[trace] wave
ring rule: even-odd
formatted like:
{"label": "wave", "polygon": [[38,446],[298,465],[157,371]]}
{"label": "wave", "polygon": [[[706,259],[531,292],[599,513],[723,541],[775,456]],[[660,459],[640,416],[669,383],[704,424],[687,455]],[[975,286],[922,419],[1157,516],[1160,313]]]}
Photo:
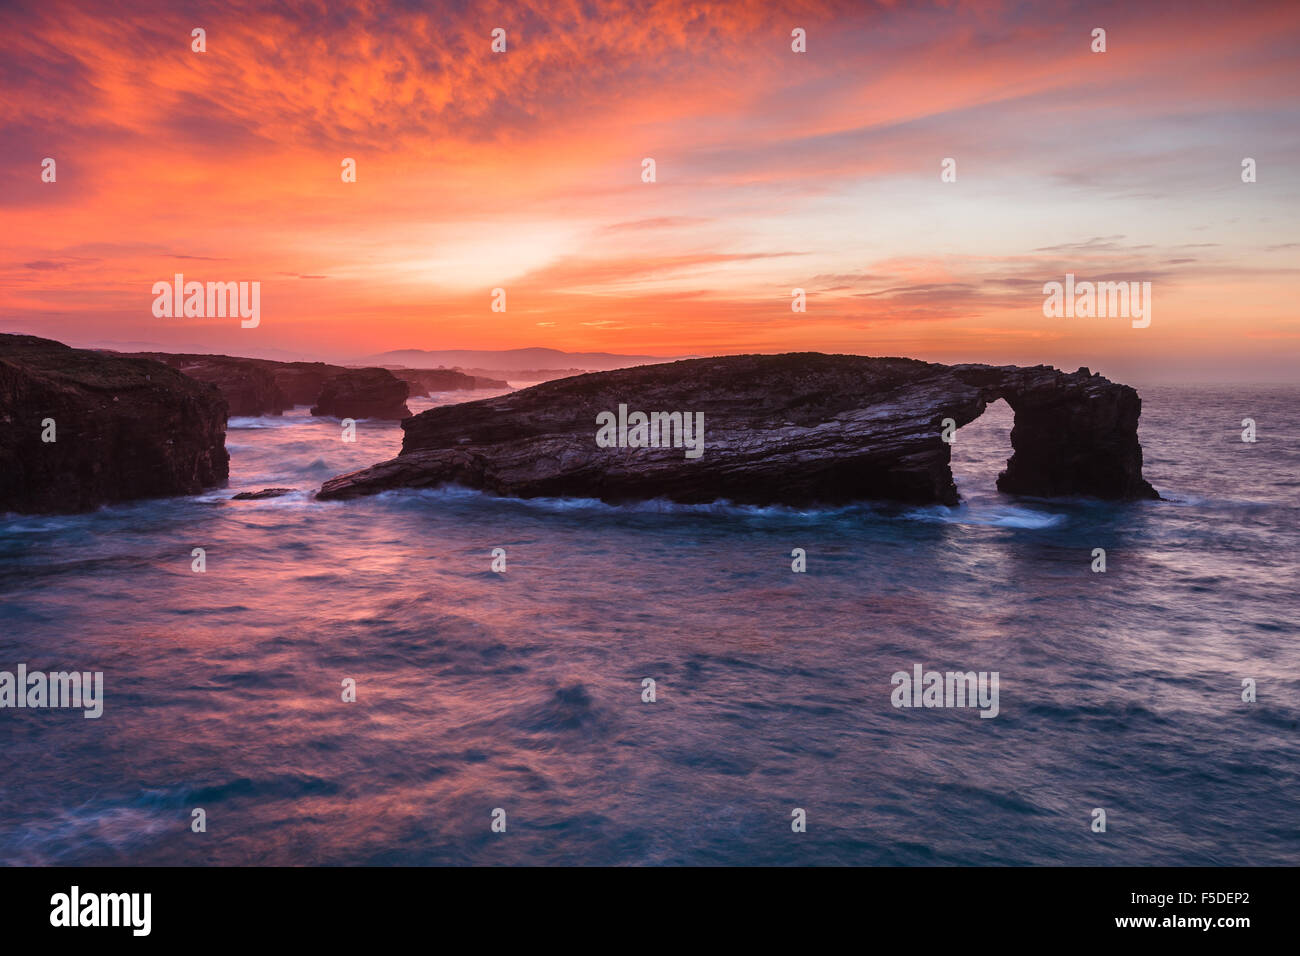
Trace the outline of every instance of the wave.
{"label": "wave", "polygon": [[519,506],[552,513],[597,512],[609,515],[709,515],[726,517],[817,520],[856,518],[871,520],[893,518],[930,523],[984,525],[1032,530],[1057,526],[1066,521],[1066,515],[1044,512],[1012,505],[988,506],[962,505],[954,508],[940,505],[907,508],[890,502],[867,501],[835,506],[809,507],[739,504],[726,499],[705,503],[680,503],[660,498],[638,501],[611,503],[592,498],[578,497],[569,498],[551,497],[520,498],[501,496],[457,485],[445,485],[435,489],[397,489],[381,493],[375,498],[392,503],[431,500],[495,503],[504,506]]}
{"label": "wave", "polygon": [[175,787],[166,789],[142,790],[132,797],[100,798],[73,807],[62,808],[14,827],[0,834],[0,853],[6,863],[26,865],[58,865],[83,859],[88,848],[111,854],[127,853],[169,832],[176,832],[186,825],[188,787]]}
{"label": "wave", "polygon": [[300,427],[313,421],[313,418],[297,415],[286,415],[284,416],[231,416],[227,422],[227,431],[236,430],[251,430],[275,428]]}
{"label": "wave", "polygon": [[1058,526],[1066,520],[1066,515],[1048,513],[1011,505],[989,506],[976,506],[963,505],[956,507],[930,506],[908,510],[904,515],[908,519],[931,523],[986,526],[1017,529],[1035,530]]}
{"label": "wave", "polygon": [[825,517],[872,509],[873,505],[865,504],[819,508],[800,508],[779,505],[761,506],[735,503],[725,499],[707,503],[680,503],[661,498],[615,503],[584,497],[540,497],[526,498],[502,496],[459,485],[448,484],[434,489],[396,489],[380,493],[374,498],[394,502],[427,499],[457,501],[479,501],[553,512],[596,511],[611,514],[674,514],[689,515],[710,514],[755,517],[777,516],[784,517]]}
{"label": "wave", "polygon": [[1276,503],[1265,500],[1256,500],[1222,497],[1212,497],[1187,493],[1172,492],[1162,489],[1161,493],[1165,503],[1181,506],[1229,511],[1260,512],[1273,511],[1276,507]]}

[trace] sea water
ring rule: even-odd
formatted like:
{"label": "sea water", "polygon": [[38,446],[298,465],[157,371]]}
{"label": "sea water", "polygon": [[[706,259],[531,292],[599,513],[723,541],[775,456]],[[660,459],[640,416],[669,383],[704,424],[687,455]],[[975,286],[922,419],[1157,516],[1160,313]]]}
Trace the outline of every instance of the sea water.
{"label": "sea water", "polygon": [[[1010,412],[1001,402],[956,435],[952,460],[964,502],[959,508],[864,505],[823,510],[501,499],[461,489],[395,492],[341,503],[312,500],[322,480],[393,456],[401,445],[397,424],[361,422],[355,443],[343,443],[339,423],[306,413],[229,422],[230,486],[190,498],[138,502],[71,517],[0,516],[0,669],[104,672],[102,717],[51,709],[0,710],[0,861],[17,864],[1278,864],[1300,863],[1300,575],[1300,389],[1226,386],[1142,389],[1146,476],[1167,500],[1124,504],[1020,499],[998,494],[994,482],[1009,453]],[[893,707],[891,675],[914,668],[999,674],[999,710]],[[236,503],[231,494],[275,486],[299,489],[286,497]],[[413,402],[415,408],[486,395],[456,393]],[[1242,418],[1257,420],[1258,441],[1241,441]],[[806,572],[792,572],[794,549],[805,549]],[[504,549],[505,573],[492,571],[494,548]]]}

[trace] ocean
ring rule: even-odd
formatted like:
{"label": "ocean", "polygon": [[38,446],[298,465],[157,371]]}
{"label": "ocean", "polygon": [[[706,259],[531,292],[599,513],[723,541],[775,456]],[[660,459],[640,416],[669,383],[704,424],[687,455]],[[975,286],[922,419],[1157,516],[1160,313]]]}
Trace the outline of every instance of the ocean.
{"label": "ocean", "polygon": [[[1127,504],[1007,498],[993,484],[1009,453],[1010,412],[1002,402],[957,434],[953,454],[960,508],[865,505],[825,510],[499,499],[466,490],[405,491],[340,503],[311,500],[322,480],[393,456],[401,445],[396,423],[361,422],[355,443],[341,442],[339,423],[296,413],[230,421],[231,485],[196,497],[135,503],[70,517],[0,516],[0,669],[103,671],[103,717],[86,720],[78,709],[0,709],[0,861],[11,864],[496,864],[1243,865],[1300,863],[1300,573],[1300,388],[1166,386],[1142,388],[1145,475],[1167,500]],[[999,709],[894,707],[892,674],[922,670],[998,673]],[[278,485],[299,490],[274,500],[230,501],[231,494]],[[411,402],[414,410],[468,397],[462,392]],[[1257,421],[1258,442],[1241,441],[1242,418]],[[793,549],[805,550],[806,572],[792,572]],[[494,548],[504,549],[505,573],[492,571]]]}

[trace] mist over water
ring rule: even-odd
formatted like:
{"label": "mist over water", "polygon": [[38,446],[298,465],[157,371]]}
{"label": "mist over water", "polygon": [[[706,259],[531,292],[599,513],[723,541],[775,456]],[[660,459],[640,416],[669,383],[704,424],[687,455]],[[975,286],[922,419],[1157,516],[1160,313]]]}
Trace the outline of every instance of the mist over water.
{"label": "mist over water", "polygon": [[[778,863],[929,864],[1293,864],[1300,861],[1297,598],[1300,389],[1155,387],[1142,391],[1146,476],[1168,501],[1127,504],[1016,499],[997,493],[994,482],[1009,453],[1010,412],[1001,402],[957,434],[952,457],[964,503],[958,509],[858,506],[824,511],[502,499],[457,489],[318,503],[310,497],[324,479],[391,457],[401,446],[397,424],[360,422],[355,445],[341,442],[338,422],[294,415],[230,421],[231,486],[192,498],[142,502],[72,517],[0,516],[0,669],[103,670],[104,716],[87,721],[78,710],[0,710],[0,860],[9,863],[111,864]],[[1000,672],[1000,715],[981,720],[976,709],[894,709],[890,676],[917,663],[926,669]],[[300,489],[281,499],[235,502],[231,494],[275,486]],[[1258,444],[1240,442],[1241,418],[1259,422]],[[807,549],[808,573],[791,573],[791,549]],[[1241,680],[1258,680],[1258,703],[1241,702]],[[1107,810],[1108,833],[1089,831],[1094,807]],[[490,571],[492,548],[506,548],[508,572]],[[807,810],[808,832],[791,833],[792,808]],[[194,807],[207,811],[207,834],[189,831]],[[643,677],[657,680],[657,703],[641,703]],[[342,679],[357,680],[357,703],[340,701]],[[507,833],[489,831],[495,807],[507,810]],[[194,547],[206,549],[207,573],[189,570]],[[1106,549],[1107,573],[1091,573],[1091,551]]]}

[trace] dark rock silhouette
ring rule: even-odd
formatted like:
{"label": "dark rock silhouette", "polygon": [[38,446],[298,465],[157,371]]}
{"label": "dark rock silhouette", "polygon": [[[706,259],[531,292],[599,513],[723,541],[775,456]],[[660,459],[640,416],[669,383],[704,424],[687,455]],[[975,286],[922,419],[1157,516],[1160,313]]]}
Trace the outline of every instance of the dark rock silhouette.
{"label": "dark rock silhouette", "polygon": [[[799,353],[699,359],[583,375],[551,382],[495,398],[432,409],[403,422],[405,439],[399,457],[326,482],[317,497],[337,500],[402,487],[427,488],[453,483],[501,495],[593,497],[612,502],[660,497],[692,504],[724,499],[739,503],[806,506],[872,499],[953,504],[959,499],[950,469],[950,445],[942,439],[945,418],[959,428],[981,414],[988,403],[1003,397],[1014,410],[1013,455],[997,484],[1002,491],[1026,495],[1135,499],[1159,497],[1141,474],[1142,454],[1136,433],[1141,401],[1134,390],[1083,370],[1068,374],[1049,367],[946,366],[907,359]],[[625,404],[629,410],[704,414],[704,449],[699,458],[686,458],[683,448],[596,446],[597,416]]]}
{"label": "dark rock silhouette", "polygon": [[[225,482],[228,475],[228,456],[224,445],[228,403],[219,390],[156,361],[72,348],[54,341],[31,336],[0,334],[0,512],[67,513],[89,510],[105,504],[143,498],[193,494]],[[53,420],[53,442],[42,441],[46,419]]]}
{"label": "dark rock silhouette", "polygon": [[327,380],[324,384],[316,405],[310,410],[313,416],[361,419],[361,418],[396,420],[409,417],[411,413],[405,403],[409,393],[409,384],[397,378],[388,370],[379,368],[364,368],[344,372]]}

